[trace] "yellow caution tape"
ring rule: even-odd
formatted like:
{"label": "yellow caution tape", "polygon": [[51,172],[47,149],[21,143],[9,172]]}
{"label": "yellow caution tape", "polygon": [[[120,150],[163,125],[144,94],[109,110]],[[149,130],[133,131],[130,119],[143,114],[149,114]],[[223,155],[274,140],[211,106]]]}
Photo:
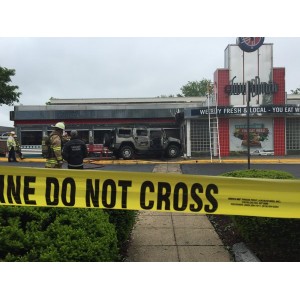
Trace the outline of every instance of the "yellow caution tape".
{"label": "yellow caution tape", "polygon": [[239,215],[284,218],[300,218],[300,180],[279,180],[235,178],[216,176],[205,176],[162,173],[116,172],[109,171],[24,168],[11,167],[0,170],[0,205],[12,205],[50,207],[64,207],[87,208],[143,210],[166,212],[176,212],[204,214]]}

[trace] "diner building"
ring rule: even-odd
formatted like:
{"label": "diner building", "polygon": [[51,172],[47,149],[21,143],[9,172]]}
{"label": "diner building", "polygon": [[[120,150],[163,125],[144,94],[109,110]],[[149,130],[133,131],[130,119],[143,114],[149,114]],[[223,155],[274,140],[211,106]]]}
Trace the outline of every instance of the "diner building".
{"label": "diner building", "polygon": [[[273,44],[262,44],[256,51],[248,52],[242,50],[238,44],[229,44],[224,51],[224,66],[212,71],[213,79],[213,90],[208,90],[205,97],[105,98],[63,99],[51,98],[46,105],[16,105],[10,116],[24,148],[40,148],[42,136],[52,130],[51,125],[61,121],[65,122],[67,132],[76,129],[87,144],[101,144],[105,133],[116,127],[160,127],[165,128],[168,134],[181,139],[184,151],[183,155],[187,157],[194,157],[211,155],[211,157],[226,157],[246,154],[249,146],[252,152],[257,149],[272,150],[276,156],[282,156],[300,153],[300,95],[288,94],[285,89],[285,68],[281,66],[273,66]],[[201,68],[198,75],[201,77]]]}

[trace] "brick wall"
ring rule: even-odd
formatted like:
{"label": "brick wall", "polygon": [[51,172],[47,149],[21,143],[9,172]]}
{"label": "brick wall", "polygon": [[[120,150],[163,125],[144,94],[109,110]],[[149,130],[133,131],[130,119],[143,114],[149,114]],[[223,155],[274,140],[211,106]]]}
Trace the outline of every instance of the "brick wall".
{"label": "brick wall", "polygon": [[218,106],[225,106],[229,105],[229,95],[225,93],[225,86],[229,85],[229,69],[217,69],[214,74],[214,81],[216,92],[216,98],[218,102]]}
{"label": "brick wall", "polygon": [[274,154],[278,156],[282,156],[285,155],[285,118],[283,117],[276,117],[278,118],[274,118],[274,132],[273,136],[274,142]]}
{"label": "brick wall", "polygon": [[220,153],[221,157],[225,156],[229,156],[230,152],[229,137],[229,119],[227,118],[219,118],[219,130],[220,148]]}

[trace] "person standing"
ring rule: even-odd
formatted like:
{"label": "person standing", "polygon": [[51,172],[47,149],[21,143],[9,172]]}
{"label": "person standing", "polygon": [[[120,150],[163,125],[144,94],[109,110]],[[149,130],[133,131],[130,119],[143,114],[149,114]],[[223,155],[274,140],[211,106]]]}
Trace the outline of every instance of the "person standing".
{"label": "person standing", "polygon": [[63,122],[59,122],[54,125],[50,126],[54,128],[49,137],[50,141],[50,152],[45,164],[45,168],[62,168],[63,163],[62,150],[62,137],[65,129],[65,125]]}
{"label": "person standing", "polygon": [[16,144],[15,148],[15,152],[19,157],[19,158],[23,160],[24,159],[23,155],[21,151],[21,147],[18,139],[16,134],[14,132],[13,138],[14,136],[15,144]]}
{"label": "person standing", "polygon": [[8,153],[8,162],[19,162],[16,159],[16,155],[15,151],[16,147],[16,143],[14,138],[15,132],[11,131],[7,140],[7,147],[9,152]]}
{"label": "person standing", "polygon": [[64,131],[62,137],[62,150],[64,145],[64,144],[68,142],[70,139],[70,137],[67,132]]}
{"label": "person standing", "polygon": [[78,133],[76,130],[72,130],[70,135],[71,137],[70,141],[69,141],[64,145],[63,150],[63,156],[64,160],[66,160],[68,164],[68,169],[83,169],[83,159],[87,157],[88,153],[87,147],[85,143],[78,137]]}

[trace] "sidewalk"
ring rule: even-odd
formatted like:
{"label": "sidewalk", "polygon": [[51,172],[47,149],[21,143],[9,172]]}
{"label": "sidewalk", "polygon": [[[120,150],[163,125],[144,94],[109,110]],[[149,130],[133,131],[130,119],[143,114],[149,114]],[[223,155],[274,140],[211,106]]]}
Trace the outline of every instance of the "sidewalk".
{"label": "sidewalk", "polygon": [[[128,251],[127,262],[228,262],[232,261],[229,251],[225,248],[210,222],[205,215],[199,215],[180,213],[167,213],[140,211],[131,237],[132,239]],[[154,168],[153,172],[168,173],[176,173],[181,172],[179,164],[165,165],[167,164],[159,164]]]}

